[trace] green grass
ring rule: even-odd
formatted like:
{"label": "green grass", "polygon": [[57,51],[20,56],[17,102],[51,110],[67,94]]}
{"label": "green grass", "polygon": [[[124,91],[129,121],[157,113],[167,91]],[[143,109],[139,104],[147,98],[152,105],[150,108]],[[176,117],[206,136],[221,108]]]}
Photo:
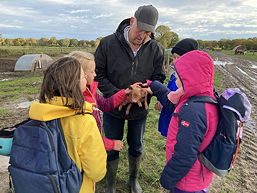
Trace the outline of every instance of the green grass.
{"label": "green grass", "polygon": [[9,97],[9,95],[7,99],[6,97],[6,102],[10,102],[18,99],[22,97],[18,95],[14,95],[16,96],[14,96]]}
{"label": "green grass", "polygon": [[221,72],[217,70],[215,72],[214,84],[215,90],[219,93],[223,92],[224,88],[222,85],[222,80],[223,76]]}
{"label": "green grass", "polygon": [[250,60],[257,61],[257,52],[256,52],[253,54],[252,52],[248,52],[244,55],[238,54],[236,56],[232,50],[224,50],[223,52],[227,54],[228,55],[241,57],[241,58]]}
{"label": "green grass", "polygon": [[9,113],[9,109],[1,108],[0,109],[0,115],[3,115]]}
{"label": "green grass", "polygon": [[40,89],[42,80],[42,76],[38,76],[34,77],[21,77],[14,79],[6,81],[0,81],[0,104],[3,103],[12,101],[17,99],[23,96],[31,95],[35,95],[38,94]]}
{"label": "green grass", "polygon": [[12,60],[10,61],[16,61],[17,59],[18,58],[5,57],[1,58],[0,59],[2,61],[6,61],[4,60],[8,61]]}
{"label": "green grass", "polygon": [[60,54],[67,54],[73,51],[78,50],[85,51],[93,53],[95,50],[95,48],[88,48],[70,47],[39,47],[21,46],[1,46],[0,49],[0,57],[17,56],[19,56],[27,54],[46,54],[52,56]]}

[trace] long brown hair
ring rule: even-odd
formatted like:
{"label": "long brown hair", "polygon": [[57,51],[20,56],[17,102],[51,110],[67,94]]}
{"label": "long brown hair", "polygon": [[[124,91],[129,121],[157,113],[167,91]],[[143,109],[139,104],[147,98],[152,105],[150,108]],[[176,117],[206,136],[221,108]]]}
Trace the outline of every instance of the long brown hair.
{"label": "long brown hair", "polygon": [[47,100],[51,100],[55,96],[59,96],[67,98],[64,105],[69,107],[73,109],[79,109],[83,112],[84,98],[81,92],[80,87],[81,65],[77,59],[69,57],[65,57],[56,61],[49,66],[44,73],[44,77],[42,85],[39,99],[41,103],[47,103]]}

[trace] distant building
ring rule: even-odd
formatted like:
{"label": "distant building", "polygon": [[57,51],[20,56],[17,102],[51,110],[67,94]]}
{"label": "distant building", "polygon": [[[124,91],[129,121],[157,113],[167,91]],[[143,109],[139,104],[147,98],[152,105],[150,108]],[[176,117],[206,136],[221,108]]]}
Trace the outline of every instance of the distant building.
{"label": "distant building", "polygon": [[234,48],[233,49],[233,50],[235,54],[235,55],[240,54],[245,54],[247,50],[245,46],[243,45],[239,45]]}
{"label": "distant building", "polygon": [[45,54],[27,54],[29,55],[24,55],[20,57],[17,61],[15,65],[14,71],[32,71],[30,72],[40,71],[46,69],[48,66],[53,60],[51,57]]}

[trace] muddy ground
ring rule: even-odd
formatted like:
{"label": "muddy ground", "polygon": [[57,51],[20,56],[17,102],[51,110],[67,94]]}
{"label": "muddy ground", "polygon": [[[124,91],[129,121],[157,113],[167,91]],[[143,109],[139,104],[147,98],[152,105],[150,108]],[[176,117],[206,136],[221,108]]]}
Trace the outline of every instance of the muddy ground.
{"label": "muddy ground", "polygon": [[[224,193],[228,192],[231,193],[235,192],[240,193],[257,193],[257,129],[256,125],[257,121],[257,116],[256,112],[257,104],[257,62],[250,61],[242,59],[236,56],[229,56],[221,52],[216,52],[213,57],[216,64],[216,69],[224,74],[224,78],[223,82],[224,88],[233,87],[237,87],[246,93],[252,105],[252,109],[251,120],[244,126],[243,140],[235,166],[228,176],[224,178],[215,177],[215,178],[210,187],[209,193]],[[0,128],[12,125],[21,121],[27,118],[27,108],[15,108],[14,102],[15,104],[26,101],[26,98],[7,104],[3,106],[13,109],[13,114],[0,115]],[[6,157],[0,156],[0,193],[4,193],[8,185],[8,177],[7,172],[8,158]],[[0,79],[16,75],[13,74],[0,74]],[[0,108],[3,108],[2,104]]]}
{"label": "muddy ground", "polygon": [[17,56],[9,56],[11,57],[6,58],[8,57],[2,57],[0,61],[0,72],[7,72],[14,71],[15,66],[16,62],[19,57]]}
{"label": "muddy ground", "polygon": [[[223,179],[216,177],[212,184],[210,188],[210,192],[228,192],[223,190],[229,189],[229,192],[248,193],[257,193],[257,124],[257,116],[256,112],[257,104],[257,62],[250,61],[242,59],[236,56],[228,56],[221,52],[216,52],[214,57],[217,61],[216,63],[221,64],[216,66],[216,69],[222,72],[224,75],[223,85],[227,88],[230,87],[236,87],[241,89],[248,96],[252,106],[251,120],[244,126],[243,141],[241,145],[238,157],[234,168],[229,174],[227,178]],[[226,63],[226,65],[221,65]]]}

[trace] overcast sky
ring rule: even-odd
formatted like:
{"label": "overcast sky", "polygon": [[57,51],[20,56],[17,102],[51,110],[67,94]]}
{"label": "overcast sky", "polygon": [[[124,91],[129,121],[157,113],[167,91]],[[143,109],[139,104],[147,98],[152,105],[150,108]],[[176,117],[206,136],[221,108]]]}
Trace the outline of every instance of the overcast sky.
{"label": "overcast sky", "polygon": [[219,40],[223,38],[229,39],[257,37],[257,0],[161,0],[151,1],[129,0],[0,0],[0,33],[5,38],[30,37],[38,39],[42,37],[50,38],[54,36],[58,39],[67,38],[75,38],[79,40],[94,40],[98,37],[102,37],[110,34],[114,32],[121,21],[134,15],[135,10],[141,5],[153,4],[159,11],[159,19],[157,25],[165,25],[178,34],[180,38],[184,38],[189,37],[204,40]]}

